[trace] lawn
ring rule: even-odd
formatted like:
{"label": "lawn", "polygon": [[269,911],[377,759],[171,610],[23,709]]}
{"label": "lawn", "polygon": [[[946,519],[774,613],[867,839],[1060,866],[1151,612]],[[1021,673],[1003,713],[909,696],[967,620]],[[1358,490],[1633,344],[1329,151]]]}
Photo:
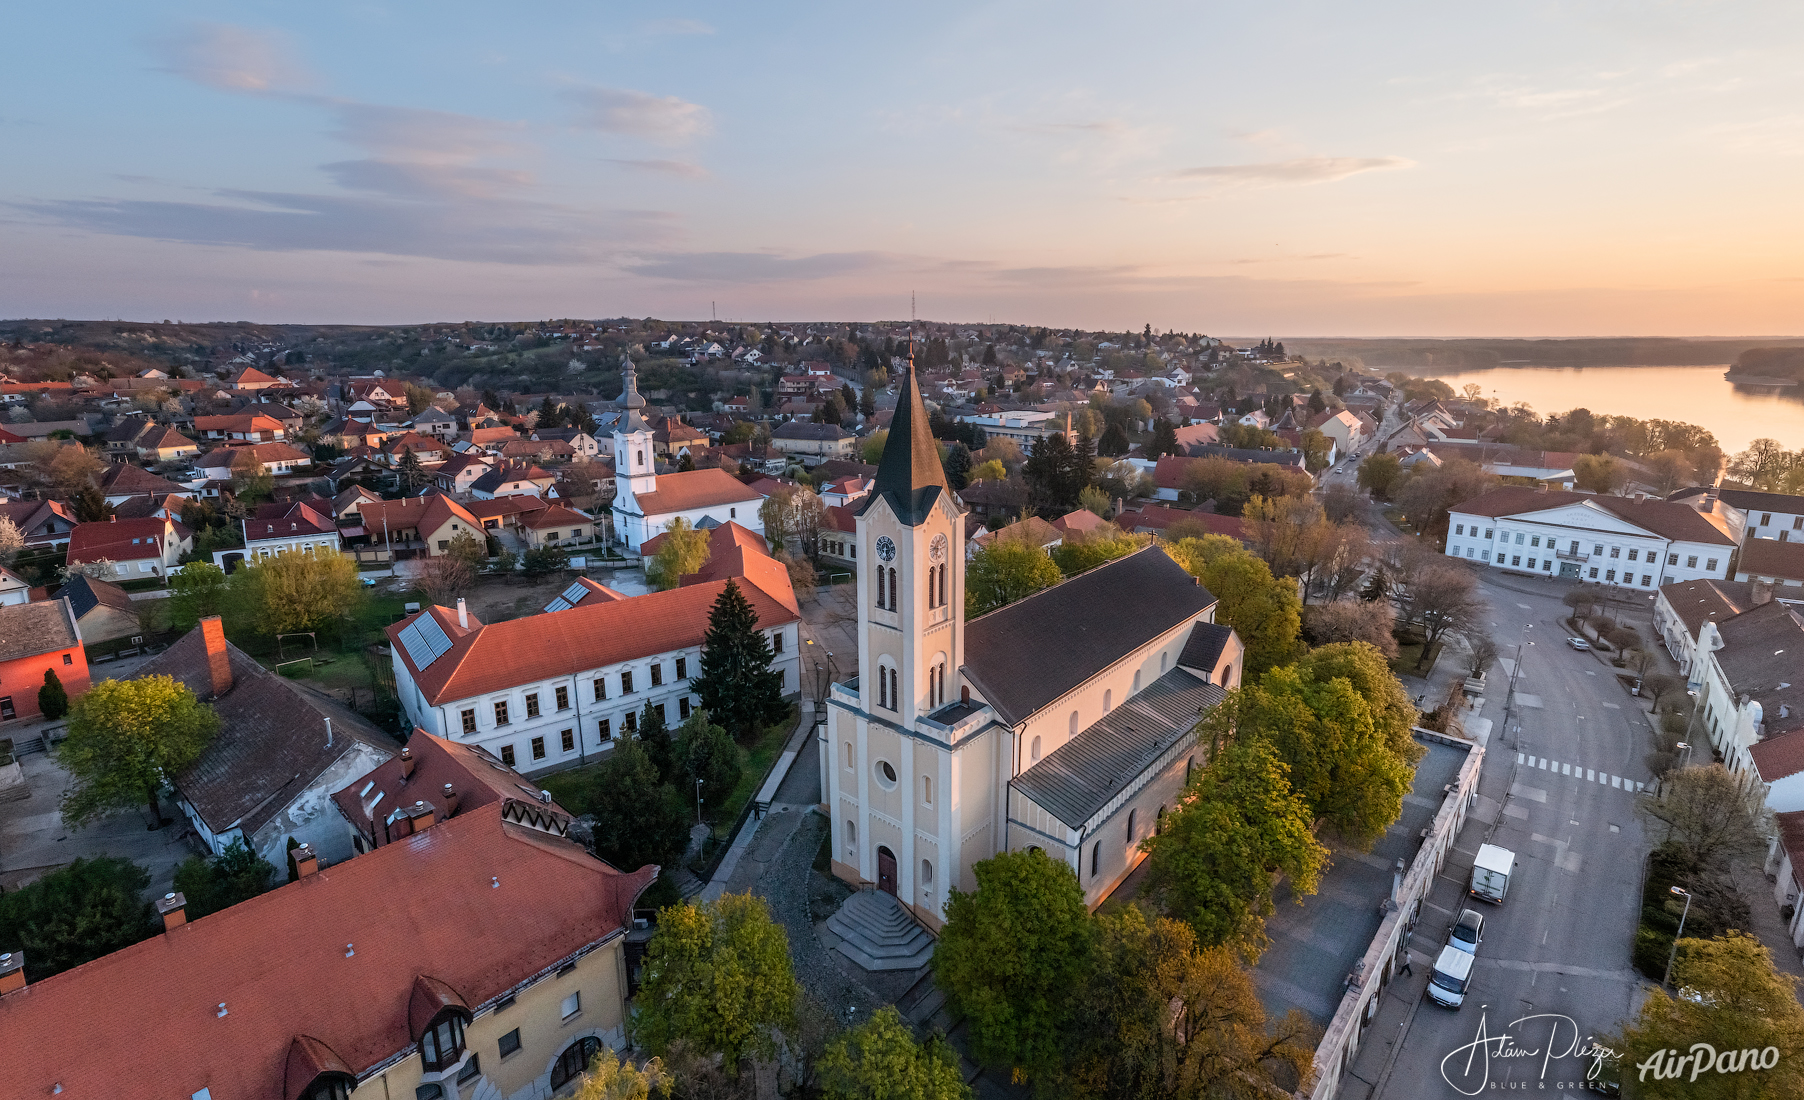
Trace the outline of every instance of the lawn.
{"label": "lawn", "polygon": [[1425,679],[1431,674],[1440,654],[1442,647],[1440,641],[1435,643],[1424,667],[1417,667],[1423,656],[1423,642],[1405,642],[1399,641],[1399,655],[1388,663],[1391,669],[1398,677],[1411,676]]}

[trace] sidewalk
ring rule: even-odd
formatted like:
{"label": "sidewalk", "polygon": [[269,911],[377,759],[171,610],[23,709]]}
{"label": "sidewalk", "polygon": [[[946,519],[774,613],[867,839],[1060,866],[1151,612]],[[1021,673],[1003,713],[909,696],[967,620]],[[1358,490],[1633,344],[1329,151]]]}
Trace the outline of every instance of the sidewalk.
{"label": "sidewalk", "polygon": [[[717,900],[728,888],[728,884],[733,881],[740,862],[752,845],[765,819],[755,812],[744,820],[730,844],[729,849],[700,896],[707,901]],[[812,734],[814,717],[809,701],[803,700],[796,728],[786,742],[782,753],[756,798],[766,800],[778,789],[797,760],[805,757],[802,751],[807,745]],[[805,759],[813,766],[814,754],[806,754]],[[786,807],[782,810],[802,810],[808,807]],[[742,883],[738,888],[745,889],[751,883]],[[770,808],[775,811],[780,808],[773,804]]]}

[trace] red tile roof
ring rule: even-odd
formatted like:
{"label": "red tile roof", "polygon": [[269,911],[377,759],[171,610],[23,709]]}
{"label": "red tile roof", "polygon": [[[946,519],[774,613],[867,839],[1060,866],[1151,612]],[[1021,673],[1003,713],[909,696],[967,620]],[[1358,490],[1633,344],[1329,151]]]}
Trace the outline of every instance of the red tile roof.
{"label": "red tile roof", "polygon": [[334,520],[308,504],[296,502],[292,504],[267,504],[259,506],[256,515],[245,522],[245,533],[248,539],[255,541],[307,535],[334,534],[337,529]]}
{"label": "red tile roof", "polygon": [[[411,776],[403,776],[402,758],[397,754],[331,796],[342,814],[375,847],[389,843],[390,834],[383,826],[395,808],[426,801],[440,821],[447,817],[444,789],[448,783],[456,796],[460,814],[512,798],[538,801],[540,789],[478,745],[455,743],[415,727],[405,746],[415,766]],[[568,819],[575,817],[556,802],[538,804]]]}
{"label": "red tile roof", "polygon": [[[1762,781],[1770,783],[1804,771],[1804,730],[1792,730],[1759,742],[1751,747],[1749,753]],[[1798,869],[1804,874],[1804,865]]]}
{"label": "red tile roof", "polygon": [[245,367],[231,382],[235,385],[250,383],[275,383],[277,379],[253,367]]}
{"label": "red tile roof", "polygon": [[1107,521],[1085,509],[1080,509],[1051,521],[1051,526],[1062,535],[1081,535],[1104,529],[1110,525]]}
{"label": "red tile roof", "polygon": [[1737,572],[1759,577],[1795,581],[1804,580],[1804,542],[1782,542],[1772,539],[1750,538],[1743,545]]}
{"label": "red tile roof", "polygon": [[77,524],[70,533],[67,557],[69,563],[92,562],[103,558],[113,562],[131,561],[161,556],[167,543],[179,541],[181,534],[173,522],[159,517],[115,520]]}
{"label": "red tile roof", "polygon": [[591,525],[595,523],[595,519],[560,505],[552,505],[522,517],[522,526],[536,530],[575,525]]}
{"label": "red tile roof", "polygon": [[246,432],[257,431],[280,431],[284,429],[283,422],[262,414],[231,414],[224,415],[196,416],[194,422],[195,430],[204,431]]}
{"label": "red tile roof", "polygon": [[1632,498],[1565,491],[1543,490],[1526,486],[1502,486],[1453,507],[1452,511],[1495,518],[1548,510],[1578,503],[1587,503],[1662,537],[1673,540],[1733,546],[1736,540],[1708,517],[1686,504],[1653,499],[1638,501]]}
{"label": "red tile roof", "polygon": [[692,471],[658,475],[654,481],[654,492],[638,495],[635,499],[642,514],[648,516],[680,512],[700,508],[739,504],[759,504],[763,498],[758,493],[720,469],[699,469]]}
{"label": "red tile roof", "polygon": [[[399,641],[399,634],[419,616],[409,616],[386,629],[428,703],[435,706],[560,675],[571,675],[648,655],[701,646],[712,605],[729,580],[716,580],[616,601],[580,605],[567,611],[477,626],[461,637],[456,631],[456,612],[436,605],[417,614],[433,614],[452,640],[452,646],[422,671]],[[799,620],[797,612],[749,578],[739,585],[764,628]]]}
{"label": "red tile roof", "polygon": [[408,529],[415,529],[423,539],[453,518],[463,520],[474,532],[481,529],[481,522],[465,507],[441,493],[429,493],[418,497],[389,501],[367,501],[357,509],[363,520],[363,525],[373,538],[379,535],[386,529],[392,535]]}
{"label": "red tile roof", "polygon": [[657,876],[654,867],[624,875],[567,841],[507,820],[503,812],[518,803],[484,805],[429,827],[416,837],[334,866],[0,998],[0,1052],[9,1094],[49,1096],[58,1084],[68,1097],[187,1097],[206,1087],[217,1100],[286,1100],[290,1051],[299,1036],[312,1039],[311,1062],[333,1057],[359,1075],[416,1044],[408,1013],[417,977],[430,976],[474,1008],[494,1001],[520,983],[622,932],[634,898]]}
{"label": "red tile roof", "polygon": [[310,456],[285,442],[269,442],[232,447],[221,447],[205,455],[201,461],[202,469],[229,467],[234,465],[240,456],[248,453],[260,464],[285,461],[304,463],[311,461]]}

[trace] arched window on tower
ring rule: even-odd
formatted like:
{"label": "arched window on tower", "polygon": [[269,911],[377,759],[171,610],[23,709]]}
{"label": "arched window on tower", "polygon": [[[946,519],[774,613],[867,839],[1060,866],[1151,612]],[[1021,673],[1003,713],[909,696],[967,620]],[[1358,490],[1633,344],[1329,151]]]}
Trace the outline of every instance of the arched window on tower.
{"label": "arched window on tower", "polygon": [[1107,689],[1105,693],[1103,701],[1103,710],[1105,714],[1109,713],[1112,709],[1112,689]]}
{"label": "arched window on tower", "polygon": [[890,684],[890,709],[899,711],[899,672],[893,668],[889,670]]}
{"label": "arched window on tower", "polygon": [[897,590],[897,571],[895,567],[889,567],[888,574],[887,588],[888,594],[888,607],[893,610],[899,609]]}
{"label": "arched window on tower", "polygon": [[875,594],[874,601],[877,608],[882,609],[886,608],[885,597],[885,579],[886,571],[885,567],[879,566],[875,570],[874,583]]}
{"label": "arched window on tower", "polygon": [[948,564],[942,564],[939,569],[938,588],[938,592],[939,602],[941,606],[946,606],[948,600],[947,591],[947,574]]}

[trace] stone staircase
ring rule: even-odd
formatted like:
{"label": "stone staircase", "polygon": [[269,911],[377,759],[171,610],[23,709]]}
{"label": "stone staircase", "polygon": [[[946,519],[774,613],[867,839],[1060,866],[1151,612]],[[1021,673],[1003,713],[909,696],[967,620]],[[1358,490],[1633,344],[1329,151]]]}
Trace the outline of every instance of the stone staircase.
{"label": "stone staircase", "polygon": [[878,971],[915,969],[926,964],[932,956],[935,940],[912,917],[894,896],[879,890],[864,890],[852,895],[826,922],[826,927],[840,940],[835,946],[850,959],[866,970]]}
{"label": "stone staircase", "polygon": [[700,879],[686,868],[678,867],[670,873],[670,881],[677,889],[681,898],[685,901],[692,899],[703,892],[707,884]]}

